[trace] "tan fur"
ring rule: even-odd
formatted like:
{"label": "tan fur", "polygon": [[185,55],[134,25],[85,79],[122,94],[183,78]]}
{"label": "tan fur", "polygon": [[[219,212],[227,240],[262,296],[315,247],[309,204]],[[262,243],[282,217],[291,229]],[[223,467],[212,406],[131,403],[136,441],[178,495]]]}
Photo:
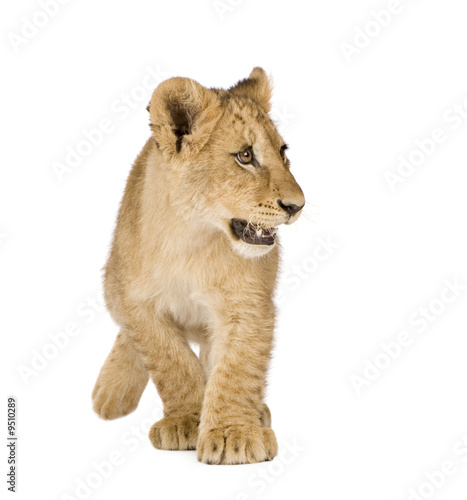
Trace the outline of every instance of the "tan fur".
{"label": "tan fur", "polygon": [[[164,404],[164,418],[152,426],[150,438],[154,446],[161,449],[197,449],[199,461],[216,464],[252,463],[272,459],[277,453],[277,442],[270,425],[270,413],[263,400],[273,338],[274,320],[273,292],[275,288],[279,254],[278,241],[271,246],[248,244],[234,236],[230,227],[231,218],[243,219],[265,228],[293,222],[299,215],[290,218],[277,201],[300,206],[304,204],[303,194],[290,172],[288,160],[279,153],[283,142],[269,116],[270,85],[263,69],[255,68],[249,77],[228,90],[208,89],[189,79],[173,78],[162,83],[154,92],[149,109],[153,134],[138,157],[130,174],[120,209],[111,252],[105,268],[105,296],[109,312],[122,329],[99,375],[93,395],[95,411],[103,418],[110,419],[125,415],[135,409],[150,375]],[[260,165],[240,166],[234,155],[248,146],[252,147]],[[200,343],[199,359],[192,350],[188,342]]]}

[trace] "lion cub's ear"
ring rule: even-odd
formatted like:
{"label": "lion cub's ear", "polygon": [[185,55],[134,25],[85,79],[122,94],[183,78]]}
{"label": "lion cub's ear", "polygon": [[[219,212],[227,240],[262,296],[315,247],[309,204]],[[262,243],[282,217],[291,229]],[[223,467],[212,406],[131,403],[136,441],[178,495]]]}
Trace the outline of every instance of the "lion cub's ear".
{"label": "lion cub's ear", "polygon": [[155,139],[164,156],[168,159],[173,159],[192,155],[199,151],[205,144],[222,113],[221,105],[216,94],[191,79],[176,77],[162,82],[154,92],[149,105],[149,110],[151,122],[151,127]]}
{"label": "lion cub's ear", "polygon": [[234,86],[229,89],[232,92],[239,95],[245,95],[257,101],[267,113],[271,110],[271,106],[270,101],[272,93],[271,85],[266,73],[261,67],[255,67],[252,71],[248,78],[241,80]]}

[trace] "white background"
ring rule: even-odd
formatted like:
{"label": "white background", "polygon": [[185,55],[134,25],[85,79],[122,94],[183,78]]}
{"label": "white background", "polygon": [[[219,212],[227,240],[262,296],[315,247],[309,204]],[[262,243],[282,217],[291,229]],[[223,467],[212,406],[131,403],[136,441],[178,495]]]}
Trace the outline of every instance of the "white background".
{"label": "white background", "polygon": [[[445,295],[445,280],[467,286],[466,119],[467,84],[465,6],[459,0],[402,1],[390,17],[372,14],[388,9],[388,1],[275,2],[268,0],[133,1],[128,2],[76,0],[60,7],[35,34],[27,22],[45,23],[38,1],[4,2],[1,25],[1,133],[0,227],[2,382],[0,420],[6,434],[6,398],[13,393],[18,399],[19,466],[17,499],[60,499],[189,498],[208,500],[280,499],[284,498],[386,500],[429,498],[459,500],[467,491],[467,436],[466,290]],[[146,436],[148,427],[161,416],[155,388],[150,383],[136,412],[112,423],[99,420],[92,410],[90,395],[99,370],[118,332],[105,310],[93,311],[92,301],[101,294],[101,277],[118,207],[130,166],[149,135],[146,107],[151,91],[140,90],[149,68],[165,77],[188,76],[207,86],[228,87],[248,74],[258,64],[275,77],[274,110],[289,148],[293,171],[307,197],[306,213],[294,226],[281,229],[284,252],[276,346],[270,374],[268,399],[281,452],[273,462],[246,466],[208,466],[197,462],[196,453],[155,451]],[[59,179],[53,167],[104,119],[114,126],[78,165]],[[414,153],[416,165],[391,191],[384,172],[397,172],[401,156],[406,158],[438,128],[446,139],[424,158]],[[62,333],[73,322],[80,330],[60,351],[52,347],[50,334]],[[382,348],[396,339],[404,331],[411,345],[394,349],[396,359],[390,360]],[[366,370],[372,379],[359,392],[354,381],[376,357],[382,370]],[[427,476],[444,466],[450,460],[453,474],[430,487]],[[19,375],[45,349],[50,358],[31,376]],[[116,457],[118,462],[98,476],[93,465]],[[431,320],[420,321],[421,306],[432,307]],[[321,243],[327,240],[337,247],[324,255]],[[0,461],[6,474],[7,451],[4,443]],[[125,93],[136,96],[125,113]],[[321,244],[320,263],[312,255]],[[447,305],[440,298],[457,298]],[[6,492],[5,474],[0,487]],[[24,30],[28,37],[17,43]]]}

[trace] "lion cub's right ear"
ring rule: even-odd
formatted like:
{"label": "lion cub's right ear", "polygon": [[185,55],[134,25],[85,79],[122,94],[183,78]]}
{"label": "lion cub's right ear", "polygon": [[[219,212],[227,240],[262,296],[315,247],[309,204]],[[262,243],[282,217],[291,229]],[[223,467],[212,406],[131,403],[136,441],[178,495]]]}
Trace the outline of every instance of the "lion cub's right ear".
{"label": "lion cub's right ear", "polygon": [[162,82],[154,92],[149,105],[149,110],[153,135],[165,159],[183,159],[197,153],[205,144],[222,113],[220,102],[216,94],[193,80],[185,78],[176,77]]}

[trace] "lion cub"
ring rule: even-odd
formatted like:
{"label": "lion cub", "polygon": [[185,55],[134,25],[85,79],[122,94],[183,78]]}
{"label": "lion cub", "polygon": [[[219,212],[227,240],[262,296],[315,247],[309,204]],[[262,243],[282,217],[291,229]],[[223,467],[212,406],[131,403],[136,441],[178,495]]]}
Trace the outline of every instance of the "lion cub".
{"label": "lion cub", "polygon": [[[197,449],[199,461],[210,464],[231,464],[252,463],[273,459],[278,449],[268,409],[264,402],[265,382],[273,339],[274,319],[273,295],[276,281],[279,253],[277,226],[295,222],[305,204],[304,195],[291,173],[285,144],[269,116],[271,91],[267,76],[261,68],[255,68],[248,77],[227,90],[206,88],[188,78],[172,78],[160,84],[154,92],[149,107],[152,134],[137,159],[129,176],[119,213],[111,251],[105,270],[104,284],[107,307],[120,329],[114,345],[100,372],[93,393],[94,409],[103,419],[115,419],[135,410],[150,377],[155,384],[164,406],[164,417],[152,426],[149,436],[155,448],[173,450]],[[189,341],[200,345],[199,359],[190,347]]]}

